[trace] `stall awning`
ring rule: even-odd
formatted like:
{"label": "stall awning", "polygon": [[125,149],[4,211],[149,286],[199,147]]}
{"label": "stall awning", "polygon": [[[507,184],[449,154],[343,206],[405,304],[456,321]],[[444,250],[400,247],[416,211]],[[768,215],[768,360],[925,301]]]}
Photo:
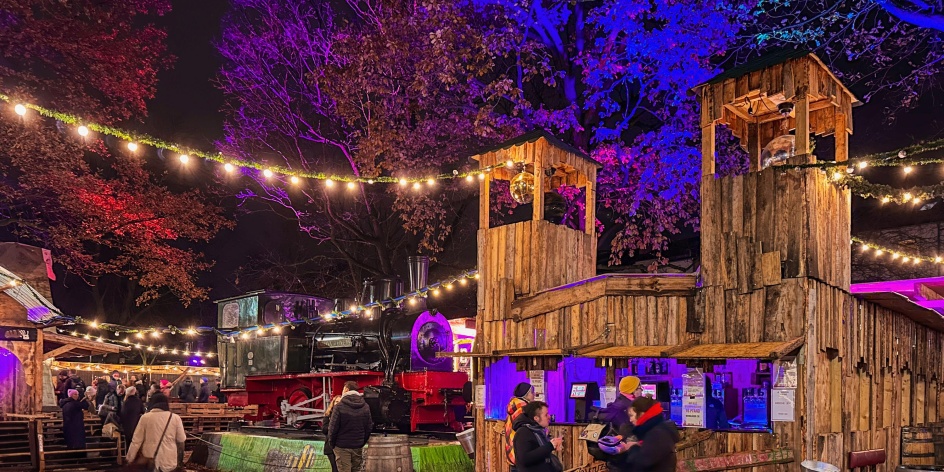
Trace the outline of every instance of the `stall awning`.
{"label": "stall awning", "polygon": [[695,345],[669,356],[681,360],[696,360],[749,359],[772,360],[782,357],[803,345],[805,337],[799,337],[790,341],[774,342],[739,343],[727,343]]}
{"label": "stall awning", "polygon": [[853,294],[857,297],[902,314],[914,321],[937,331],[944,331],[944,318],[937,308],[944,308],[944,303],[940,300],[924,300],[916,302],[906,295],[893,292],[860,292]]}
{"label": "stall awning", "polygon": [[601,358],[644,358],[661,357],[675,346],[661,345],[654,346],[610,346],[587,352],[580,354],[584,357]]}
{"label": "stall awning", "polygon": [[82,357],[115,353],[131,350],[130,348],[111,343],[88,340],[75,336],[61,334],[51,331],[43,331],[43,345],[44,359],[57,358]]}
{"label": "stall awning", "polygon": [[503,356],[512,357],[562,357],[565,355],[562,349],[544,349],[540,350],[536,349],[512,349],[510,350],[497,350],[493,352],[494,356],[499,357]]}
{"label": "stall awning", "polygon": [[460,352],[437,352],[435,357],[442,358],[469,358],[490,357],[493,355],[489,353],[482,353]]}

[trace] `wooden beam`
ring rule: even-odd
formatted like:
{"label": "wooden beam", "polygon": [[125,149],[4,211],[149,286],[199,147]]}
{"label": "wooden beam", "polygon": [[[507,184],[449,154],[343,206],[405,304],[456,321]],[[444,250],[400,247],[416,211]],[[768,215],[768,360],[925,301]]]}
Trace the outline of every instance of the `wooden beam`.
{"label": "wooden beam", "polygon": [[757,117],[750,115],[743,110],[738,106],[734,104],[730,103],[724,104],[724,108],[734,114],[739,118],[749,123],[757,123]]}
{"label": "wooden beam", "polygon": [[845,114],[841,113],[835,113],[835,129],[834,133],[835,139],[835,158],[836,162],[843,162],[848,160],[848,135],[846,123],[847,118]]}
{"label": "wooden beam", "polygon": [[662,357],[669,357],[688,349],[693,346],[698,344],[697,339],[689,339],[681,344],[665,349],[661,353]]}
{"label": "wooden beam", "polygon": [[793,449],[783,448],[765,451],[755,451],[727,454],[719,456],[689,459],[678,459],[677,470],[681,472],[710,472],[740,469],[772,464],[791,463],[795,461]]}
{"label": "wooden beam", "polygon": [[798,160],[804,163],[810,163],[815,162],[810,152],[812,152],[810,138],[810,100],[808,92],[810,87],[809,64],[805,61],[797,64],[795,69],[797,93],[794,110],[796,122],[795,152],[796,158],[807,157]]}
{"label": "wooden beam", "polygon": [[[525,153],[533,153],[533,155],[525,155],[525,162],[533,162],[534,168],[534,191],[532,216],[534,221],[539,221],[544,219],[544,208],[545,176],[544,169],[549,157],[551,145],[546,139],[542,138],[529,145],[522,146]],[[550,164],[557,164],[555,161]]]}
{"label": "wooden beam", "polygon": [[54,359],[58,355],[68,352],[76,348],[76,346],[70,345],[63,345],[44,354],[43,357],[44,360]]}
{"label": "wooden beam", "polygon": [[596,343],[593,343],[577,347],[571,350],[575,355],[580,356],[585,354],[614,346],[614,343],[610,342],[600,342]]}
{"label": "wooden beam", "polygon": [[744,140],[747,144],[747,151],[749,155],[749,168],[750,172],[758,172],[762,169],[761,154],[762,145],[760,138],[760,126],[755,123],[749,123],[747,126],[747,135]]}
{"label": "wooden beam", "polygon": [[802,346],[805,342],[806,336],[800,336],[789,342],[780,346],[776,349],[771,352],[770,357],[772,359],[778,359],[784,356],[788,353]]}
{"label": "wooden beam", "polygon": [[711,121],[710,123],[702,127],[702,144],[701,148],[702,154],[702,175],[715,175],[716,171],[715,149],[716,145],[716,137],[715,122]]}
{"label": "wooden beam", "polygon": [[484,173],[484,179],[480,180],[479,203],[479,229],[489,229],[490,203],[490,182],[491,178],[490,173]]}

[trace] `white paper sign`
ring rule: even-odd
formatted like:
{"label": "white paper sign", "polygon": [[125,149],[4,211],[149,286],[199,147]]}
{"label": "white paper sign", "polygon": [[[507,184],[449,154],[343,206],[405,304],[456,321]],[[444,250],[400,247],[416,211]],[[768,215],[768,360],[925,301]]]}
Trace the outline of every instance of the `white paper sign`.
{"label": "white paper sign", "polygon": [[704,376],[700,369],[689,369],[687,373],[682,376],[683,380],[682,405],[682,427],[688,427],[705,428],[705,399]]}
{"label": "white paper sign", "polygon": [[545,372],[541,370],[530,370],[529,373],[529,383],[533,386],[536,401],[545,401],[545,381],[544,376]]}
{"label": "white paper sign", "polygon": [[605,386],[600,388],[601,405],[604,406],[608,405],[616,400],[617,394],[617,388],[614,386]]}
{"label": "white paper sign", "polygon": [[485,385],[475,385],[474,399],[475,407],[480,409],[484,409],[486,401],[486,389]]}
{"label": "white paper sign", "polygon": [[795,421],[795,389],[788,388],[782,389],[771,389],[771,420],[777,422],[791,422]]}

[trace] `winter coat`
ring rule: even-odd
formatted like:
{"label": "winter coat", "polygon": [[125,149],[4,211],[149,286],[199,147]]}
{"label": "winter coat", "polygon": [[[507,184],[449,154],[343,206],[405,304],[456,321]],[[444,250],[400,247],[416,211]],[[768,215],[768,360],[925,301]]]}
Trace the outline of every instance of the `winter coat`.
{"label": "winter coat", "polygon": [[192,381],[186,381],[178,388],[178,397],[182,402],[187,403],[192,403],[196,401],[197,395],[197,390]]}
{"label": "winter coat", "polygon": [[514,427],[514,423],[523,413],[523,408],[527,405],[528,401],[520,397],[512,397],[506,407],[506,418],[503,431],[506,460],[512,467],[516,464],[513,446],[513,442],[515,434]]}
{"label": "winter coat", "polygon": [[132,395],[127,397],[123,403],[120,415],[121,421],[121,426],[127,442],[130,442],[133,437],[134,432],[141,417],[145,412],[144,404],[137,395]]}
{"label": "winter coat", "polygon": [[633,433],[641,443],[637,446],[632,447],[627,454],[625,462],[617,469],[624,472],[675,472],[677,464],[676,444],[680,439],[679,433],[674,423],[659,415],[633,428]]}
{"label": "winter coat", "polygon": [[197,403],[208,403],[210,395],[211,392],[208,383],[202,383],[199,390],[199,395],[197,399]]}
{"label": "winter coat", "polygon": [[110,391],[105,395],[103,406],[99,410],[99,416],[103,418],[107,417],[108,413],[115,413],[116,415],[120,414],[121,408],[121,401],[116,392],[114,391]]}
{"label": "winter coat", "polygon": [[68,389],[74,389],[73,383],[70,377],[61,378],[63,377],[57,377],[57,383],[55,391],[57,392],[57,401],[61,402],[64,399],[68,398]]}
{"label": "winter coat", "polygon": [[86,435],[84,423],[84,410],[89,407],[88,402],[84,400],[74,400],[70,396],[60,402],[60,407],[62,408],[63,424],[63,434],[67,449],[84,449],[86,446]]}
{"label": "winter coat", "polygon": [[554,447],[547,435],[544,428],[539,425],[532,419],[522,415],[514,422],[514,437],[513,446],[517,472],[561,472],[560,463],[553,458]]}
{"label": "winter coat", "polygon": [[602,413],[603,420],[611,425],[616,430],[625,437],[632,427],[628,413],[628,410],[631,406],[634,400],[620,393],[617,398],[612,403],[608,404]]}
{"label": "winter coat", "polygon": [[181,453],[186,439],[186,433],[180,416],[171,413],[158,408],[153,408],[152,411],[142,416],[137,426],[127,453],[128,461],[132,463],[139,453],[146,457],[154,459],[158,472],[169,472],[175,470],[179,463],[178,445]]}
{"label": "winter coat", "polygon": [[362,395],[356,392],[347,392],[333,409],[329,422],[328,440],[335,448],[356,449],[362,448],[367,443],[373,428],[373,423],[370,409]]}
{"label": "winter coat", "polygon": [[96,396],[95,401],[96,405],[102,405],[109,391],[111,391],[110,384],[105,379],[99,379],[95,385],[96,387]]}

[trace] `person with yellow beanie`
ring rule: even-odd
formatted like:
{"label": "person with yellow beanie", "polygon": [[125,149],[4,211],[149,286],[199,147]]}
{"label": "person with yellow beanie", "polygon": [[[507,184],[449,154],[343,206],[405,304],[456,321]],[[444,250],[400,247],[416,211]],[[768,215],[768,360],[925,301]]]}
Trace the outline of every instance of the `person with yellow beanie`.
{"label": "person with yellow beanie", "polygon": [[603,420],[607,422],[622,435],[631,431],[632,425],[629,418],[628,410],[635,399],[641,395],[641,382],[639,378],[634,376],[628,376],[623,378],[619,382],[618,386],[619,393],[614,401],[606,406],[602,413]]}

